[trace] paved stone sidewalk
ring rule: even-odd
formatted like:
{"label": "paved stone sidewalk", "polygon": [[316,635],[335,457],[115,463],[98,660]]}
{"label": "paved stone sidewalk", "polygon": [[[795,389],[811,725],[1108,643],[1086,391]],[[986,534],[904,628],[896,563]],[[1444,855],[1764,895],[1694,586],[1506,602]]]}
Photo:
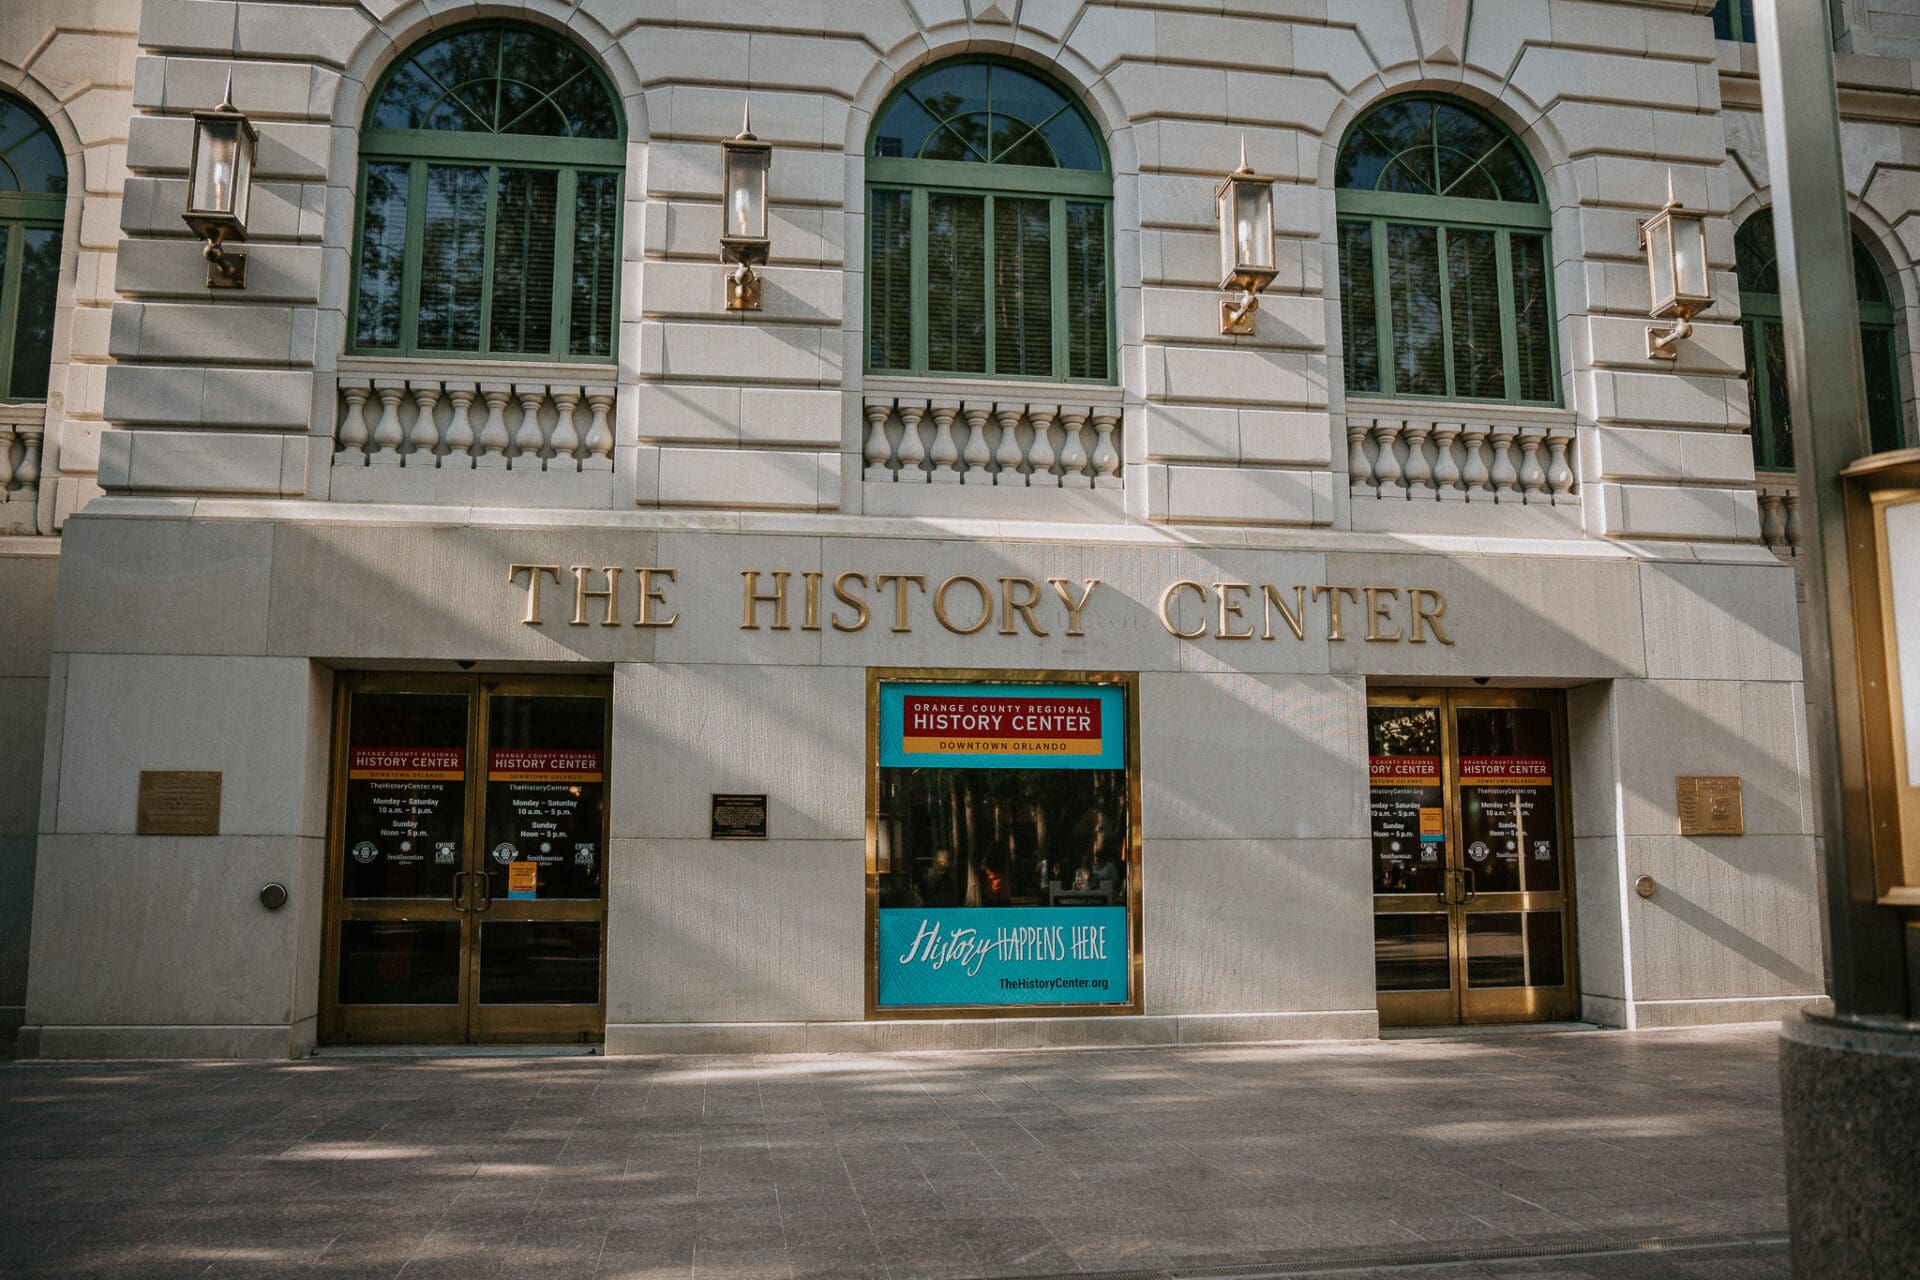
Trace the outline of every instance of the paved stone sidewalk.
{"label": "paved stone sidewalk", "polygon": [[[621,1277],[625,1280],[984,1277],[1300,1262],[1370,1250],[1389,1254],[1781,1232],[1785,1218],[1773,1029],[1745,1028],[1631,1034],[1584,1032],[1330,1044],[932,1054],[606,1059],[594,1057],[318,1058],[288,1064],[0,1064],[0,1275],[12,1277]],[[1480,1263],[1431,1270],[1445,1277],[1785,1277],[1784,1249],[1767,1242],[1668,1255]]]}

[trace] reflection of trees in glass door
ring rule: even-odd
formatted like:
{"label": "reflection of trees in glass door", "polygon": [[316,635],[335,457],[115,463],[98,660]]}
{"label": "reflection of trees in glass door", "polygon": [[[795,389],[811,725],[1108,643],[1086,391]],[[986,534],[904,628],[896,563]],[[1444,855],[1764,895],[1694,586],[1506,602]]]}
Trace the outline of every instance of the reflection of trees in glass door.
{"label": "reflection of trees in glass door", "polygon": [[1558,1019],[1572,1015],[1574,1005],[1560,702],[1556,694],[1477,690],[1469,692],[1375,692],[1369,706],[1371,828],[1375,902],[1376,981],[1384,1026]]}
{"label": "reflection of trees in glass door", "polygon": [[604,1030],[603,954],[606,817],[607,687],[602,680],[366,676],[342,679],[338,705],[322,996],[322,1038],[332,1042],[574,1041],[600,1038]]}

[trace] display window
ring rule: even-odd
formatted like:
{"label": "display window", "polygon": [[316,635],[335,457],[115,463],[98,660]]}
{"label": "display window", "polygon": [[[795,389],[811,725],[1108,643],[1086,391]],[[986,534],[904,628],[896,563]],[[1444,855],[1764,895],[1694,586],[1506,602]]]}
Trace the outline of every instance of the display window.
{"label": "display window", "polygon": [[869,1012],[880,1017],[973,1010],[1013,1014],[1140,1011],[1140,853],[1135,680],[1130,676],[1040,673],[873,672],[870,677],[869,930]]}

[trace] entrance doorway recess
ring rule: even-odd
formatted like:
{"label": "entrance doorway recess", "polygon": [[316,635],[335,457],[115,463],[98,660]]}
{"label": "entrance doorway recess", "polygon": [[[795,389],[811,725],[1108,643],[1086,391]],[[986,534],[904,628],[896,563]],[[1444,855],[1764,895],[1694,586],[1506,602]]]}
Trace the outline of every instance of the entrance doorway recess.
{"label": "entrance doorway recess", "polygon": [[602,678],[538,678],[367,674],[341,677],[337,691],[319,1039],[329,1044],[577,1043],[603,1040],[609,682]]}
{"label": "entrance doorway recess", "polygon": [[1376,979],[1380,1020],[1385,1027],[1566,1020],[1577,1007],[1571,892],[1572,866],[1566,791],[1563,700],[1555,691],[1375,691],[1369,695],[1368,721]]}

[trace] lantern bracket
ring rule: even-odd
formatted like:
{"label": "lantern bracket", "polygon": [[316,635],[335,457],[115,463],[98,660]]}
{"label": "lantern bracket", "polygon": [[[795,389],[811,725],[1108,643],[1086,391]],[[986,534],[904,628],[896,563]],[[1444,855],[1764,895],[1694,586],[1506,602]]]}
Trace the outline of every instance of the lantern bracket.
{"label": "lantern bracket", "polygon": [[[757,138],[751,128],[750,105],[744,105],[741,133],[723,143],[723,200],[727,207],[723,214],[723,232],[720,242],[720,260],[735,267],[723,280],[724,308],[728,311],[758,311],[762,309],[762,281],[753,268],[767,264],[771,244],[766,232],[767,175],[771,159],[772,143]],[[736,213],[745,219],[746,226],[734,226],[731,219]],[[761,235],[743,234],[757,226]],[[757,170],[757,184],[751,180]]]}

